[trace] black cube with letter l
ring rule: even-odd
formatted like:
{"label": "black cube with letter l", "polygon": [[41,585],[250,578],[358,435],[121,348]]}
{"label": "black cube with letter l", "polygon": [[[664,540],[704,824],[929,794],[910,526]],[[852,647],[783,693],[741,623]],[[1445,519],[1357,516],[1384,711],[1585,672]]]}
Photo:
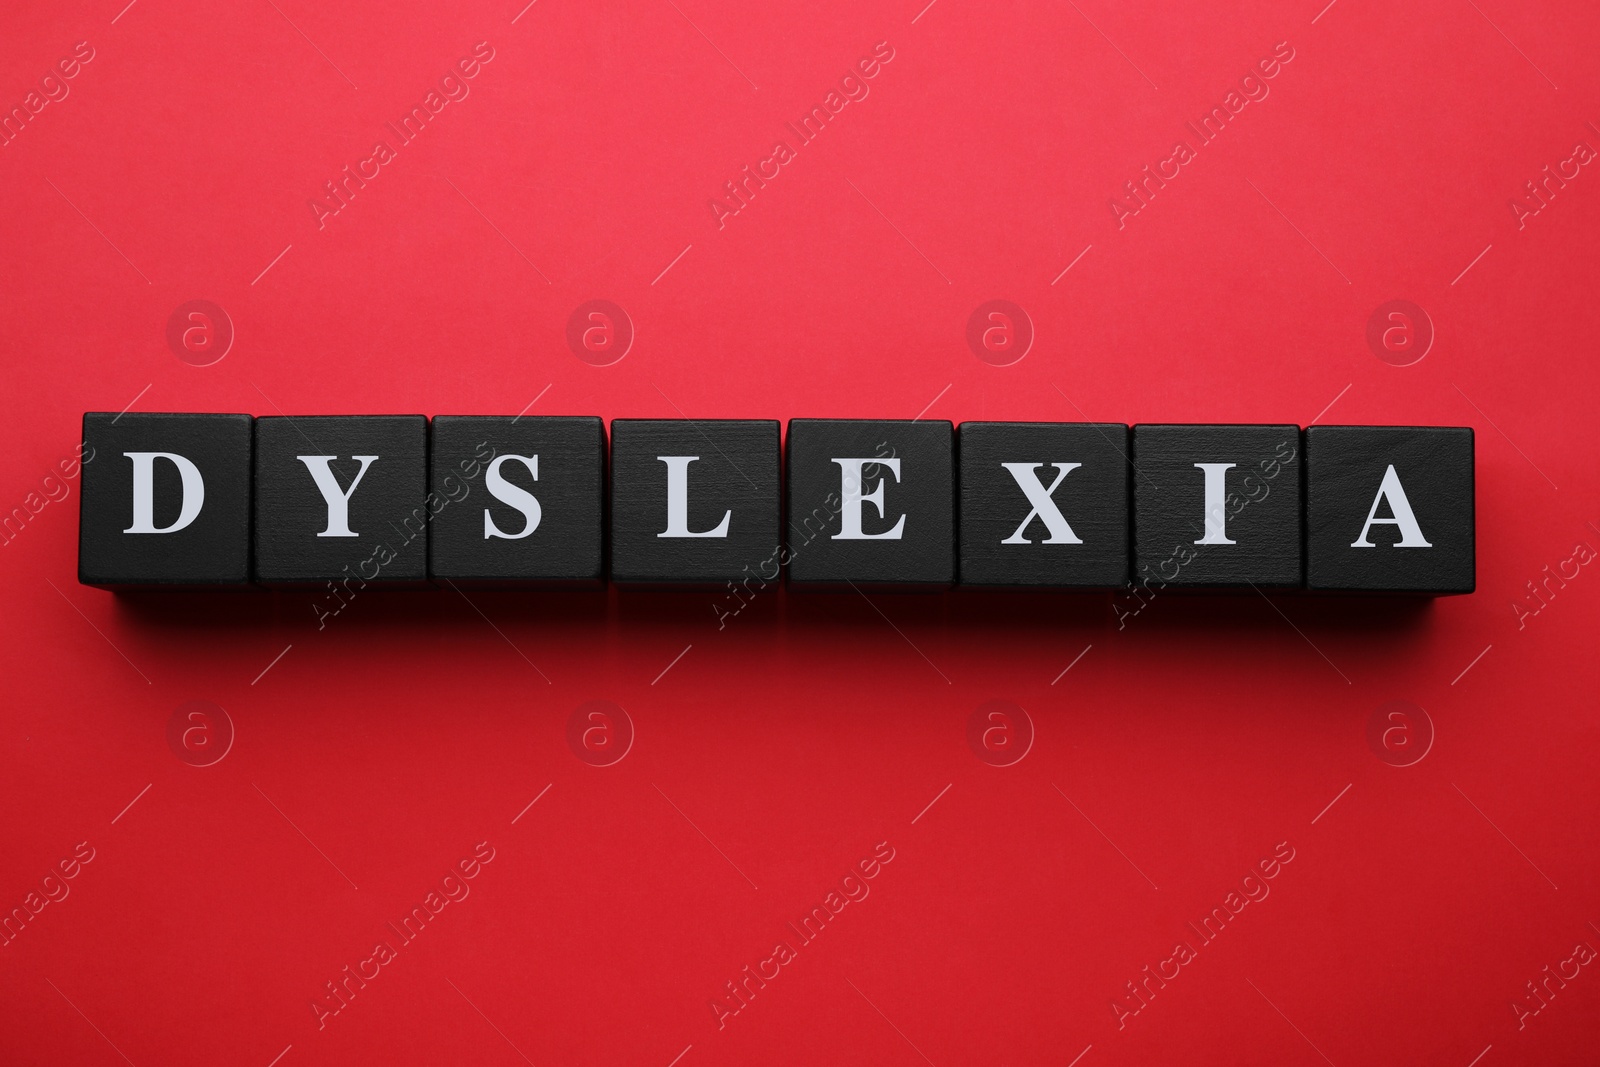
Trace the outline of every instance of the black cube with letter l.
{"label": "black cube with letter l", "polygon": [[790,584],[797,589],[875,588],[912,591],[937,591],[952,585],[956,576],[956,552],[953,427],[949,421],[794,419],[789,424],[787,455],[787,561]]}
{"label": "black cube with letter l", "polygon": [[352,592],[369,584],[389,586],[427,582],[427,543],[431,503],[427,482],[428,419],[419,415],[268,417],[256,419],[254,569],[257,582],[272,585],[307,585],[338,581]]}
{"label": "black cube with letter l", "polygon": [[1128,428],[1125,424],[966,422],[958,427],[959,487],[959,579],[961,586],[1077,589],[1118,588],[1127,584],[1129,568]]}
{"label": "black cube with letter l", "polygon": [[596,587],[603,581],[605,428],[598,417],[532,416],[440,416],[431,420],[430,486],[435,509],[429,537],[430,575],[435,581],[483,586]]}
{"label": "black cube with letter l", "polygon": [[1136,586],[1190,588],[1299,587],[1302,583],[1302,467],[1300,427],[1293,425],[1174,425],[1140,424],[1133,427],[1134,559],[1133,581]]}
{"label": "black cube with letter l", "polygon": [[702,585],[777,577],[780,536],[780,424],[774,420],[617,419],[611,425],[611,472],[610,569],[613,582],[641,586]]}
{"label": "black cube with letter l", "polygon": [[1306,431],[1306,508],[1307,588],[1320,591],[1381,592],[1438,595],[1472,593],[1475,587],[1474,433],[1469,427],[1314,426]]}
{"label": "black cube with letter l", "polygon": [[168,587],[242,587],[250,581],[252,417],[244,414],[186,414],[89,412],[84,415],[79,545],[79,582],[111,588]]}

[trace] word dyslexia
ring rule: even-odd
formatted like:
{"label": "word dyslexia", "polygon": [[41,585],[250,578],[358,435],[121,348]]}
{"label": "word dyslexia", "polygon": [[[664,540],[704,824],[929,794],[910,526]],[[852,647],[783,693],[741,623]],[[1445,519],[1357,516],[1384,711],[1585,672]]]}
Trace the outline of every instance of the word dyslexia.
{"label": "word dyslexia", "polygon": [[87,413],[82,438],[104,461],[82,468],[79,581],[102,587],[324,586],[337,596],[375,585],[461,583],[480,586],[719,585],[786,576],[794,587],[1121,589],[1142,596],[1163,588],[1276,588],[1434,595],[1472,592],[1475,585],[1473,432],[1468,428],[1262,425],[1154,425],[793,419],[783,440],[776,420],[616,420],[560,416],[281,416]]}

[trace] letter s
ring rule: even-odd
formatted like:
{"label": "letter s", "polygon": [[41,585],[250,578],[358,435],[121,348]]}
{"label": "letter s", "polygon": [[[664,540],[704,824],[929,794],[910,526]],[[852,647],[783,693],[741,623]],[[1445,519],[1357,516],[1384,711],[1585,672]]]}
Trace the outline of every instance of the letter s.
{"label": "letter s", "polygon": [[528,536],[538,528],[542,515],[542,510],[538,500],[532,493],[508,481],[500,472],[501,467],[507,460],[516,460],[525,466],[534,480],[538,481],[538,455],[524,456],[505,454],[496,457],[489,465],[485,477],[485,487],[492,496],[522,513],[526,522],[520,533],[506,533],[497,526],[489,509],[483,511],[484,538],[520,539]]}

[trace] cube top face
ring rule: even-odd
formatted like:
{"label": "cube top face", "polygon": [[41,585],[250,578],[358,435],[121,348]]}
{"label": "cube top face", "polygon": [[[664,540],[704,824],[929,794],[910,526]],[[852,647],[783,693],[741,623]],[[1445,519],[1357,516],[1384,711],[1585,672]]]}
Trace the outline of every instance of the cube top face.
{"label": "cube top face", "polygon": [[1471,428],[1319,426],[1306,430],[1306,503],[1307,587],[1314,590],[1440,594],[1471,593],[1475,588],[1474,434]]}
{"label": "cube top face", "polygon": [[967,422],[958,427],[960,583],[964,586],[1066,588],[1115,588],[1127,584],[1129,569],[1128,426],[1121,424],[1074,424]]}
{"label": "cube top face", "polygon": [[1133,427],[1134,561],[1133,581],[1204,587],[1295,587],[1302,582],[1302,469],[1300,429],[1294,425],[1174,425],[1141,424]]}
{"label": "cube top face", "polygon": [[655,420],[621,419],[612,421],[611,462],[611,578],[625,584],[720,584],[776,567],[780,541],[780,426],[775,420]]}
{"label": "cube top face", "polygon": [[429,536],[430,575],[437,580],[479,584],[596,585],[603,581],[605,431],[598,417],[526,416],[436,416],[432,421],[429,466],[430,505],[434,509]]}
{"label": "cube top face", "polygon": [[388,416],[275,416],[256,419],[254,564],[256,580],[263,584],[315,584],[347,577],[380,584],[426,581],[428,532],[427,459],[428,420],[422,416]]}
{"label": "cube top face", "polygon": [[82,464],[80,515],[79,578],[85,584],[113,587],[245,585],[249,580],[251,505],[251,416],[242,414],[85,413],[82,434],[92,461]]}
{"label": "cube top face", "polygon": [[789,578],[797,586],[848,588],[852,585],[939,589],[955,582],[955,550],[953,426],[949,421],[796,419],[789,422],[787,506]]}

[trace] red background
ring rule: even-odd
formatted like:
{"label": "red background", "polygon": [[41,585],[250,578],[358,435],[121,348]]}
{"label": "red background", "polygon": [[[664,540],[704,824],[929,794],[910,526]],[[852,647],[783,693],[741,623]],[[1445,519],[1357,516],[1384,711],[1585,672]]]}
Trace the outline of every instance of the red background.
{"label": "red background", "polygon": [[[1599,179],[1587,166],[1521,227],[1507,202],[1581,140],[1600,146],[1600,14],[1581,2],[1268,3],[823,3],[756,6],[684,0],[325,4],[72,0],[0,11],[0,101],[15,105],[81,39],[96,56],[0,155],[8,416],[0,425],[0,504],[32,508],[75,445],[83,410],[512,413],[662,416],[1469,424],[1477,430],[1478,593],[1432,603],[1161,597],[1119,630],[1110,596],[789,597],[769,590],[719,632],[713,595],[364,594],[319,632],[309,593],[125,600],[75,584],[76,479],[0,550],[4,598],[0,906],[18,907],[80,840],[96,855],[0,954],[0,1062],[11,1063],[677,1063],[1496,1064],[1593,1062],[1600,978],[1587,966],[1519,1029],[1512,1001],[1599,931],[1594,640],[1600,580],[1583,567],[1535,616],[1524,585],[1599,540],[1593,421]],[[895,56],[828,128],[720,230],[707,202],[882,40]],[[1108,202],[1283,40],[1295,51],[1269,89],[1120,230]],[[709,1003],[881,841],[896,851],[870,889],[720,1030]],[[482,40],[495,56],[421,135],[320,229],[307,202]],[[482,840],[496,859],[322,1029],[310,1002]],[[1283,841],[1295,851],[1270,888],[1120,1029],[1112,1002]],[[596,297],[625,307],[638,334],[625,359],[596,368],[567,349],[567,316]],[[995,368],[967,348],[967,316],[992,297],[1023,306],[1038,336],[1020,363]],[[221,304],[237,332],[225,359],[197,368],[168,350],[166,319],[193,298]],[[1423,306],[1437,334],[1420,363],[1390,366],[1365,341],[1372,310],[1394,298]],[[616,701],[637,730],[625,759],[594,768],[567,743],[568,717],[587,700]],[[1037,736],[1020,763],[992,767],[968,747],[968,717],[990,699],[1023,707]],[[220,763],[192,767],[166,739],[173,713],[191,699],[220,705],[237,734]],[[1390,765],[1428,732],[1414,711],[1388,746],[1367,742],[1373,712],[1398,699],[1423,708],[1437,737],[1420,763]]]}

